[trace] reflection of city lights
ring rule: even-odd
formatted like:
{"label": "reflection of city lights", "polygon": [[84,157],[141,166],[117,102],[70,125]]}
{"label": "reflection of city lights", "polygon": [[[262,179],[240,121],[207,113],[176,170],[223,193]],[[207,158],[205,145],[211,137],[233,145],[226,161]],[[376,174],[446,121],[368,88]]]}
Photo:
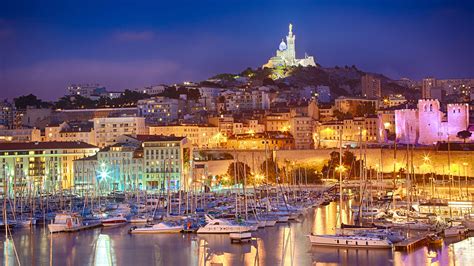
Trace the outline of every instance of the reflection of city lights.
{"label": "reflection of city lights", "polygon": [[98,265],[114,265],[115,263],[113,262],[112,255],[110,239],[111,238],[107,235],[100,234],[97,240],[96,248],[95,253],[95,264]]}

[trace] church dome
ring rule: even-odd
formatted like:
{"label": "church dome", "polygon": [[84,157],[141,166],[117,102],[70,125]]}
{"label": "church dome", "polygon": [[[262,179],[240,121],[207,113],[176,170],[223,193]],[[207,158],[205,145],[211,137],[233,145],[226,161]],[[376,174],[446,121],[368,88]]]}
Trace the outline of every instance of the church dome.
{"label": "church dome", "polygon": [[286,43],[282,40],[279,46],[279,50],[282,51],[287,49],[287,47]]}

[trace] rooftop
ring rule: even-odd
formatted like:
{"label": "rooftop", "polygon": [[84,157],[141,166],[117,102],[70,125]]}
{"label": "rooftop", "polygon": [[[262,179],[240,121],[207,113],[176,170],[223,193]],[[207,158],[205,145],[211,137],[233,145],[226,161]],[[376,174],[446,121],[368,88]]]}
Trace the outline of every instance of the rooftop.
{"label": "rooftop", "polygon": [[184,139],[186,138],[184,137],[180,137],[172,135],[171,136],[159,135],[138,135],[134,136],[130,135],[126,135],[128,136],[142,142],[149,141],[180,141]]}
{"label": "rooftop", "polygon": [[0,143],[0,151],[24,150],[34,150],[55,149],[93,149],[98,147],[84,142],[72,142],[54,141],[51,142],[21,142]]}

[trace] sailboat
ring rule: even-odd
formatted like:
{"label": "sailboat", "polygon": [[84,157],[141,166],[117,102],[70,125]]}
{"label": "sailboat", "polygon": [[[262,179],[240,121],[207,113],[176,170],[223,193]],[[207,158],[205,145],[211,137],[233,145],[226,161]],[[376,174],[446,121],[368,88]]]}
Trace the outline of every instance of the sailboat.
{"label": "sailboat", "polygon": [[[333,235],[316,235],[312,234],[308,236],[310,241],[312,245],[322,246],[337,247],[346,247],[369,248],[391,248],[393,244],[385,235],[376,234],[356,235],[335,234]],[[342,185],[342,168],[339,171],[339,216],[342,223],[342,196],[343,192]],[[340,143],[339,148],[339,166],[342,167],[342,131],[341,129],[339,139]],[[361,212],[359,209],[359,215]],[[362,189],[361,194],[362,196]]]}

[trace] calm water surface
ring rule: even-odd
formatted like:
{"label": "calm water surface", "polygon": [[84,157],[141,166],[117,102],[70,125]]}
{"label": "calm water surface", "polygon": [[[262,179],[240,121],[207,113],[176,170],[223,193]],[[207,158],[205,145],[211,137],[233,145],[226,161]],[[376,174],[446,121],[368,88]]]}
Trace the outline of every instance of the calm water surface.
{"label": "calm water surface", "polygon": [[[101,228],[69,234],[55,234],[50,239],[47,228],[40,226],[32,229],[18,230],[14,231],[14,242],[22,265],[50,265],[50,256],[54,265],[220,265],[384,265],[474,265],[474,237],[455,244],[449,244],[460,240],[450,240],[438,249],[421,248],[409,253],[384,250],[347,249],[312,247],[306,235],[310,233],[333,233],[337,220],[338,204],[332,203],[327,206],[312,210],[301,223],[279,224],[272,228],[261,229],[252,235],[256,238],[251,244],[231,244],[228,235],[166,234],[158,235],[128,235],[128,226],[117,228]],[[16,260],[12,244],[6,244],[4,234],[1,238],[3,252],[0,256],[4,265],[16,265]],[[350,215],[343,215],[343,222],[351,219]]]}

